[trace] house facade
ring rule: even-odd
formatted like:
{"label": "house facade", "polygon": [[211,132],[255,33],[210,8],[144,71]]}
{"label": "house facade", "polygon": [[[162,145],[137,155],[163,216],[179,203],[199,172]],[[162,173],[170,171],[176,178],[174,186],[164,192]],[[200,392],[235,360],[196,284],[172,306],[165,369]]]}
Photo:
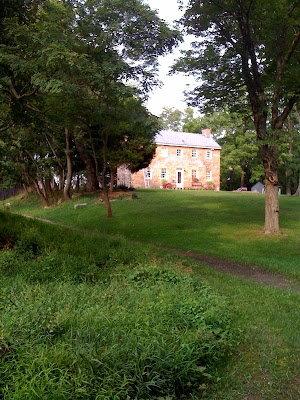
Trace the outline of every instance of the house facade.
{"label": "house facade", "polygon": [[139,188],[146,187],[166,187],[180,189],[210,189],[219,190],[220,186],[220,152],[221,148],[215,140],[211,137],[211,133],[210,129],[204,129],[201,134],[178,132],[167,130],[163,130],[156,135],[155,140],[157,147],[155,156],[148,167],[132,174],[128,170],[125,166],[121,166],[118,170],[118,185],[125,185],[129,187]]}

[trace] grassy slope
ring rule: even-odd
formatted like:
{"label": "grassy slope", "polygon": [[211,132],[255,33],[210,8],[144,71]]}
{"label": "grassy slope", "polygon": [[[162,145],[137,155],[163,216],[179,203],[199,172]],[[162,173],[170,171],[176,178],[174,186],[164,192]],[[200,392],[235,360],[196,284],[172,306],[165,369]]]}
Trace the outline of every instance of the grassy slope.
{"label": "grassy slope", "polygon": [[[296,232],[299,225],[299,199],[281,197],[282,226],[287,236],[276,238],[265,238],[258,235],[263,224],[263,197],[254,195],[196,192],[178,192],[140,191],[138,200],[133,201],[119,200],[113,203],[114,220],[106,221],[104,205],[95,203],[92,196],[79,201],[88,201],[89,207],[73,210],[73,202],[54,209],[43,210],[36,207],[36,203],[13,205],[13,210],[43,217],[85,228],[99,230],[110,233],[119,233],[140,240],[153,242],[179,248],[193,248],[201,251],[258,264],[271,268],[273,263],[268,259],[275,250],[277,255],[272,258],[276,264],[274,269],[297,276],[297,250],[299,246],[299,237]],[[236,325],[242,331],[241,342],[231,362],[219,371],[220,381],[213,390],[208,393],[207,398],[217,400],[246,399],[298,399],[300,395],[299,389],[300,315],[299,295],[275,289],[264,287],[216,272],[202,264],[185,259],[184,266],[193,270],[195,279],[205,279],[221,294],[226,295],[236,314]],[[167,257],[169,262],[178,265],[179,257],[157,251],[158,255]],[[207,219],[215,223],[204,224]],[[219,215],[218,219],[212,215]]]}
{"label": "grassy slope", "polygon": [[[247,264],[256,264],[264,268],[280,272],[290,276],[300,278],[300,234],[300,198],[280,196],[281,226],[285,235],[278,237],[267,237],[261,234],[264,221],[264,196],[255,194],[194,191],[166,191],[148,190],[138,190],[138,199],[132,201],[118,199],[112,203],[114,218],[110,220],[105,219],[105,204],[98,204],[94,196],[88,196],[56,208],[42,209],[34,203],[29,204],[20,202],[13,205],[12,210],[18,212],[30,214],[77,227],[112,234],[120,234],[128,238],[148,243],[209,254],[224,258],[231,259]],[[75,210],[73,206],[77,201],[89,203],[86,208],[79,208]]]}

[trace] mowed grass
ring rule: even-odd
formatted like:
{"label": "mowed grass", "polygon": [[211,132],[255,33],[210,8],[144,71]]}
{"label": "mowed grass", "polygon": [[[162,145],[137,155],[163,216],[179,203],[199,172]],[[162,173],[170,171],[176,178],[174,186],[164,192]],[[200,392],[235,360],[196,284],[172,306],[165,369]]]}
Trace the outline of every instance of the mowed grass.
{"label": "mowed grass", "polygon": [[[266,236],[262,234],[264,223],[264,196],[259,194],[200,191],[179,191],[146,189],[137,191],[138,198],[133,200],[129,197],[123,196],[112,202],[113,217],[110,221],[105,218],[106,214],[105,205],[97,201],[97,196],[93,195],[75,199],[71,202],[60,206],[47,209],[43,209],[34,201],[15,201],[12,206],[12,211],[28,214],[48,219],[78,228],[104,233],[121,235],[129,239],[161,246],[202,253],[233,260],[249,265],[257,265],[263,268],[282,273],[288,276],[300,279],[300,198],[296,197],[280,196],[280,224],[284,235],[278,236]],[[89,203],[86,207],[74,209],[74,203],[83,202]]]}

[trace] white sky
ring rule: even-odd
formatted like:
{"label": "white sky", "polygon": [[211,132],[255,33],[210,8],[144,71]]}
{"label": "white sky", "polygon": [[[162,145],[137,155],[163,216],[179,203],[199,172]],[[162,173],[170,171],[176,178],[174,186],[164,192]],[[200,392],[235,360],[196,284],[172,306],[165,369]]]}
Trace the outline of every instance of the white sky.
{"label": "white sky", "polygon": [[[186,90],[188,84],[193,88],[196,84],[194,78],[185,76],[181,73],[172,76],[168,76],[169,70],[174,62],[180,55],[180,49],[188,49],[190,40],[187,38],[183,44],[174,49],[173,53],[163,57],[159,57],[160,66],[159,75],[159,80],[163,82],[163,87],[154,89],[151,93],[148,101],[146,105],[148,107],[149,111],[156,115],[160,114],[164,106],[176,108],[183,111],[188,107],[184,100],[184,90]],[[157,10],[160,17],[166,21],[169,25],[173,25],[173,21],[180,18],[182,14],[178,7],[177,0],[143,0],[148,3],[151,8]]]}

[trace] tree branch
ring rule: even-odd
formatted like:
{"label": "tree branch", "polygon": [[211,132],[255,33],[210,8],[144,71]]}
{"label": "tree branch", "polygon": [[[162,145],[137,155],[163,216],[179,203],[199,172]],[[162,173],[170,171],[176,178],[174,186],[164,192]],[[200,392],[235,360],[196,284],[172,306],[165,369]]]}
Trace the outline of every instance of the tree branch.
{"label": "tree branch", "polygon": [[0,133],[1,133],[7,130],[13,126],[14,124],[15,123],[10,123],[10,124],[2,128],[0,128]]}
{"label": "tree branch", "polygon": [[[277,70],[275,80],[276,84],[273,95],[272,114],[272,125],[273,129],[277,125],[279,97],[281,88],[281,80],[287,65],[293,54],[300,40],[300,32],[297,32],[282,62],[280,60],[281,55],[283,54],[283,50],[285,39],[285,32],[283,32],[282,39],[281,51],[280,51],[277,63]],[[279,126],[281,123],[279,121]],[[285,30],[286,32],[286,27]]]}
{"label": "tree branch", "polygon": [[288,103],[284,109],[282,113],[276,120],[276,124],[274,125],[274,129],[279,130],[282,128],[284,122],[288,116],[292,109],[296,103],[300,95],[300,87],[298,87],[298,89],[294,95],[289,99]]}

